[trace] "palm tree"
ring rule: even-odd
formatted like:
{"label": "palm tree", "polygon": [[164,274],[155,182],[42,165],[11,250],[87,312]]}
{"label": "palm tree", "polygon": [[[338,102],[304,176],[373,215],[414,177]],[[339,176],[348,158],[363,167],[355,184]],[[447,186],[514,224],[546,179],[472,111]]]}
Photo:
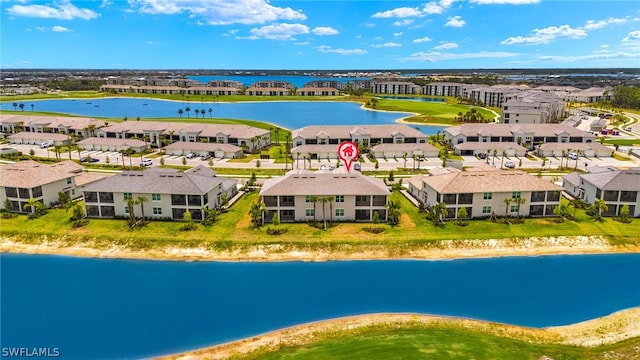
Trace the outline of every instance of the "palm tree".
{"label": "palm tree", "polygon": [[603,199],[595,199],[594,204],[595,209],[597,210],[597,215],[599,219],[601,217],[601,213],[608,210],[608,207]]}
{"label": "palm tree", "polygon": [[20,103],[19,106],[22,112],[23,110],[24,112],[24,108],[26,106],[22,103]]}
{"label": "palm tree", "polygon": [[208,108],[208,111],[210,115],[210,118],[212,118],[212,114],[213,110],[212,108]]}
{"label": "palm tree", "polygon": [[580,203],[580,200],[573,198],[574,199],[570,199],[568,203],[569,206],[573,207],[573,217],[575,220],[577,209]]}
{"label": "palm tree", "polygon": [[510,204],[513,202],[513,198],[507,198],[502,201],[505,203],[505,217],[508,217],[509,209]]}
{"label": "palm tree", "polygon": [[392,225],[397,225],[399,222],[400,212],[400,208],[401,208],[399,204],[390,200],[387,205],[388,212],[387,215],[387,222]]}
{"label": "palm tree", "polygon": [[183,109],[178,109],[178,113],[181,119],[183,113],[184,113]]}
{"label": "palm tree", "polygon": [[506,151],[504,151],[502,152],[501,163],[500,167],[501,169],[503,168],[504,158],[506,155]]}
{"label": "palm tree", "polygon": [[447,212],[447,208],[445,202],[441,202],[431,207],[431,209],[430,209],[432,221],[436,224],[442,223],[442,216]]}
{"label": "palm tree", "polygon": [[335,200],[335,196],[328,196],[327,199],[328,203],[329,201],[330,211],[330,224],[334,223],[333,222],[333,203]]}
{"label": "palm tree", "polygon": [[131,197],[126,198],[126,202],[129,214],[129,218],[128,223],[129,221],[129,226],[133,226],[134,225],[136,221],[134,211],[135,200]]}
{"label": "palm tree", "polygon": [[142,222],[143,224],[145,222],[144,203],[147,202],[148,202],[148,198],[143,195],[140,195],[136,198],[135,202],[140,205],[141,212],[141,216]]}
{"label": "palm tree", "polygon": [[323,218],[323,229],[325,230],[327,229],[326,220],[326,208],[325,204],[329,201],[329,197],[323,196],[324,197],[320,197],[319,201],[322,202]]}
{"label": "palm tree", "polygon": [[264,202],[262,201],[255,201],[251,206],[249,211],[252,221],[253,225],[257,227],[258,226],[262,225],[263,218],[262,217],[264,211],[265,211],[266,207]]}
{"label": "palm tree", "polygon": [[190,110],[191,111],[190,107],[187,106],[185,109],[186,113],[187,112],[189,118],[190,114]]}
{"label": "palm tree", "polygon": [[319,197],[315,195],[311,195],[310,197],[309,195],[309,201],[314,203],[313,204],[314,208],[313,207],[314,213],[314,225],[317,221],[316,212],[316,206],[319,200]]}
{"label": "palm tree", "polygon": [[195,111],[194,111],[196,115],[196,119],[197,118],[200,112],[200,110],[199,109],[195,109]]}
{"label": "palm tree", "polygon": [[203,118],[205,117],[205,113],[206,113],[205,109],[201,109],[200,112],[202,114]]}
{"label": "palm tree", "polygon": [[516,197],[512,199],[514,204],[518,205],[517,206],[517,216],[519,219],[520,215],[520,209],[522,204],[523,206],[526,202],[526,199],[525,199],[521,197]]}
{"label": "palm tree", "polygon": [[13,105],[14,109],[14,111],[17,111],[17,108],[18,104],[14,102],[12,105]]}
{"label": "palm tree", "polygon": [[276,143],[279,145],[280,144],[279,135],[280,130],[277,126],[274,131],[275,131],[275,133]]}
{"label": "palm tree", "polygon": [[30,104],[32,112],[34,111],[34,104]]}
{"label": "palm tree", "polygon": [[29,198],[26,202],[24,206],[24,209],[31,209],[31,214],[35,214],[36,210],[38,210],[42,205],[42,203],[33,198]]}

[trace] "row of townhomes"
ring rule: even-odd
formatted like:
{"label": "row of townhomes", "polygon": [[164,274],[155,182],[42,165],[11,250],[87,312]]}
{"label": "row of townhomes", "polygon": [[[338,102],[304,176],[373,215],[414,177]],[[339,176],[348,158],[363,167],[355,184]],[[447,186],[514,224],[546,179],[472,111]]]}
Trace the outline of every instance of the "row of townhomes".
{"label": "row of townhomes", "polygon": [[[200,165],[183,172],[172,169],[154,168],[143,171],[126,171],[95,182],[86,186],[83,190],[87,217],[105,218],[122,217],[129,216],[128,199],[136,199],[143,197],[147,198],[145,217],[153,219],[159,219],[182,220],[185,212],[190,211],[194,220],[198,221],[203,220],[206,215],[202,209],[220,209],[224,198],[230,199],[237,194],[237,181],[223,177],[218,177],[215,171],[207,167]],[[142,208],[136,206],[134,210],[136,217],[142,217]]]}
{"label": "row of townhomes", "polygon": [[595,142],[595,135],[564,124],[511,124],[494,123],[490,124],[466,124],[445,128],[444,133],[445,141],[449,142],[458,155],[475,155],[480,153],[491,154],[495,151],[499,154],[505,154],[509,156],[524,156],[527,151],[534,151],[543,156],[556,156],[564,153],[575,152],[588,157],[607,157],[612,155],[612,150],[604,145]]}
{"label": "row of townhomes", "polygon": [[407,125],[401,124],[390,124],[388,125],[360,125],[354,126],[344,125],[322,126],[309,126],[292,131],[292,146],[291,153],[294,158],[325,159],[337,159],[337,145],[345,141],[350,141],[371,152],[375,157],[410,157],[416,156],[423,157],[437,157],[438,149],[429,144],[427,135]]}
{"label": "row of townhomes", "polygon": [[633,168],[624,170],[613,167],[607,167],[593,166],[589,168],[587,173],[574,172],[563,177],[563,187],[568,193],[577,198],[584,200],[586,203],[593,204],[596,199],[604,200],[607,206],[607,210],[603,212],[603,216],[613,216],[620,215],[620,210],[625,205],[629,206],[629,216],[640,217],[640,168]]}
{"label": "row of townhomes", "polygon": [[270,131],[246,125],[224,124],[188,124],[176,122],[126,121],[119,123],[111,123],[101,120],[81,118],[42,116],[4,115],[0,116],[0,130],[12,144],[39,144],[48,142],[56,146],[65,146],[75,142],[82,150],[125,151],[141,152],[147,148],[165,148],[168,155],[182,155],[192,152],[202,155],[208,155],[220,158],[232,158],[241,157],[244,151],[255,151],[268,147],[271,143]]}
{"label": "row of townhomes", "polygon": [[[498,215],[545,216],[553,216],[553,209],[560,204],[562,187],[547,180],[539,178],[522,171],[509,171],[501,170],[490,167],[482,167],[463,171],[454,168],[447,168],[434,171],[430,176],[421,175],[410,178],[408,190],[411,195],[428,207],[444,203],[447,209],[446,218],[457,218],[459,209],[464,207],[470,218],[484,218]],[[525,201],[521,204],[512,201],[505,205],[505,199],[521,198]]]}

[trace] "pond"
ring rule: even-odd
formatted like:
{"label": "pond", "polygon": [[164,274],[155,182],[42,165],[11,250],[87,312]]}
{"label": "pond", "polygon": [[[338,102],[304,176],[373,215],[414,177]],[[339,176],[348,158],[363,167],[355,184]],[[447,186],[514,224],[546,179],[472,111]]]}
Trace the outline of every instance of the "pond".
{"label": "pond", "polygon": [[320,263],[287,262],[275,263],[241,262],[178,262],[81,258],[41,255],[2,254],[0,258],[1,294],[1,342],[4,347],[57,347],[64,359],[104,359],[148,357],[184,351],[239,339],[298,324],[350,315],[383,312],[408,312],[456,316],[535,327],[562,325],[599,317],[627,308],[640,306],[640,254],[515,257],[437,261],[392,260],[382,261],[336,261]]}
{"label": "pond", "polygon": [[[232,103],[216,102],[212,103],[171,101],[150,99],[128,98],[102,98],[104,99],[50,100],[26,101],[24,114],[28,115],[32,103],[35,111],[44,111],[90,117],[123,118],[133,119],[140,118],[168,118],[179,117],[178,109],[183,109],[183,118],[196,118],[195,110],[204,112],[205,116],[197,115],[203,122],[212,117],[221,118],[254,120],[274,124],[289,129],[295,129],[312,125],[365,125],[392,124],[403,118],[411,115],[411,113],[379,111],[364,109],[358,103],[327,101],[277,101]],[[434,134],[445,129],[441,126],[418,125],[424,134]],[[13,102],[1,102],[0,110],[14,110]],[[184,111],[187,107],[191,108],[189,112]]]}

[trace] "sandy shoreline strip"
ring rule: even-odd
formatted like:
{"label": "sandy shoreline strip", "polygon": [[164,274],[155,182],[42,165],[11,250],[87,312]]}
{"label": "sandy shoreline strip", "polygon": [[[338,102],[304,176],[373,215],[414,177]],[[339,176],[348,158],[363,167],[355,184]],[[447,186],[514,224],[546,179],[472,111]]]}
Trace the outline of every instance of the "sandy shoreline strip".
{"label": "sandy shoreline strip", "polygon": [[357,246],[344,245],[335,250],[319,249],[291,248],[276,243],[243,247],[222,251],[218,251],[201,247],[195,248],[167,247],[138,250],[116,246],[95,246],[90,242],[77,243],[71,245],[63,239],[41,239],[36,243],[26,242],[8,237],[0,238],[0,252],[32,254],[44,254],[104,258],[192,261],[262,261],[260,262],[355,260],[413,259],[434,260],[491,257],[589,254],[640,253],[640,246],[613,246],[604,238],[597,236],[562,236],[560,237],[535,237],[520,239],[458,240],[442,240],[433,245],[406,249],[364,244]]}
{"label": "sandy shoreline strip", "polygon": [[163,356],[157,359],[173,360],[225,359],[235,355],[246,354],[256,350],[274,350],[282,346],[290,346],[310,344],[322,337],[324,333],[346,332],[372,326],[400,327],[413,326],[453,326],[512,339],[541,343],[563,344],[589,347],[613,343],[640,336],[640,308],[631,308],[603,317],[571,325],[539,329],[460,318],[433,315],[398,313],[384,313],[353,316],[309,323],[282,329],[250,338],[178,354]]}

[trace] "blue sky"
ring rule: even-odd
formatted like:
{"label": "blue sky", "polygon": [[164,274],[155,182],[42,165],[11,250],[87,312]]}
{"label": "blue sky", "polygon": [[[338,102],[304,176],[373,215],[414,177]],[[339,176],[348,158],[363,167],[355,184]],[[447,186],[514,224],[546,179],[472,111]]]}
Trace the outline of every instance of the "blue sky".
{"label": "blue sky", "polygon": [[7,68],[196,69],[411,69],[532,68],[640,67],[640,1],[506,0],[369,1],[315,0],[282,1],[254,0],[53,0],[49,1],[1,0],[0,67]]}

